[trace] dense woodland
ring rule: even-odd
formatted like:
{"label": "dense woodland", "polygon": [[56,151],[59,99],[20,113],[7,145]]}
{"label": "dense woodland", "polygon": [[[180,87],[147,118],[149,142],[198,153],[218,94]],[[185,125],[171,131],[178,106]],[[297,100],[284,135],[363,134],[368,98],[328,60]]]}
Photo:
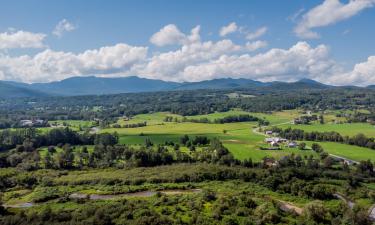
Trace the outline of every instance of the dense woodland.
{"label": "dense woodland", "polygon": [[[372,120],[374,118],[375,98],[375,91],[370,89],[352,88],[334,88],[325,90],[304,89],[298,90],[204,90],[146,93],[93,96],[59,97],[37,98],[28,98],[8,99],[0,100],[0,128],[16,127],[19,120],[37,118],[47,120],[72,119],[73,120],[92,120],[97,118],[102,120],[104,124],[113,121],[114,118],[121,116],[130,116],[145,113],[166,111],[184,116],[208,114],[216,111],[220,112],[229,110],[233,108],[240,108],[246,111],[253,112],[266,112],[300,108],[316,111],[330,109],[347,109],[351,110],[362,109],[367,109],[371,111],[371,114],[341,115],[349,117],[352,122]],[[231,98],[227,95],[234,91],[244,94],[256,96],[247,98]]]}

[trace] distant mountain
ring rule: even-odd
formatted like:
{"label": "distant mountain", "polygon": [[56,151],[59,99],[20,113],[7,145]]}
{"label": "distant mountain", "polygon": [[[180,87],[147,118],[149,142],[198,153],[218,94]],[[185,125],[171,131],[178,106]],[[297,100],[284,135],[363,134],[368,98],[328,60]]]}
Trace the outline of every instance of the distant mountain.
{"label": "distant mountain", "polygon": [[254,87],[258,87],[265,86],[268,84],[258,81],[256,81],[248,79],[237,79],[227,78],[223,78],[221,79],[217,79],[209,80],[198,82],[184,83],[177,87],[176,89],[181,90],[185,90],[206,89],[228,89],[239,88]]}
{"label": "distant mountain", "polygon": [[6,98],[25,97],[37,97],[48,96],[48,94],[40,91],[34,90],[29,89],[21,86],[13,85],[9,82],[6,82],[0,81],[0,98]]}
{"label": "distant mountain", "polygon": [[323,84],[314,80],[308,79],[301,79],[301,80],[294,82],[287,83],[283,82],[273,82],[273,85],[272,83],[271,87],[276,86],[278,86],[278,88],[297,89],[325,89],[335,87],[329,85]]}
{"label": "distant mountain", "polygon": [[180,85],[179,83],[160,81],[162,80],[156,80],[141,78],[135,76],[120,78],[103,78],[90,76],[88,77],[74,77],[66,79],[61,81],[48,83],[36,83],[29,85],[29,88],[39,90],[43,90],[49,93],[60,95],[94,95],[111,94],[124,93],[147,92],[157,91],[170,90]]}
{"label": "distant mountain", "polygon": [[294,82],[289,83],[283,82],[263,82],[246,79],[237,79],[227,78],[208,80],[197,82],[190,82],[180,83],[141,78],[135,76],[119,78],[103,78],[91,76],[85,77],[73,77],[61,81],[46,83],[39,83],[29,84],[7,81],[0,81],[0,91],[1,97],[7,98],[12,97],[31,97],[53,95],[69,96],[80,95],[101,95],[106,94],[129,93],[146,92],[180,90],[215,89],[249,89],[269,91],[283,91],[309,89],[325,89],[335,87],[320,83],[314,80],[304,79]]}

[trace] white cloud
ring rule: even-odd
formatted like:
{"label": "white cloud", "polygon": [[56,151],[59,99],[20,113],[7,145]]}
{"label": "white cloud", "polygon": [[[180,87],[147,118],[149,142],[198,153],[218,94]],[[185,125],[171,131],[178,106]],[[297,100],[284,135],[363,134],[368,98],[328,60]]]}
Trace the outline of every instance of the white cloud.
{"label": "white cloud", "polygon": [[45,40],[46,35],[42,33],[35,33],[19,30],[21,31],[16,31],[10,32],[0,33],[0,49],[5,49],[26,48],[42,48],[46,46],[43,44],[44,38]]}
{"label": "white cloud", "polygon": [[323,80],[326,76],[331,75],[339,70],[336,63],[329,57],[329,48],[324,45],[320,45],[314,48],[304,42],[300,42],[288,49],[272,49],[264,53],[253,55],[248,54],[256,48],[263,47],[266,43],[261,41],[250,43],[244,46],[236,45],[229,40],[224,40],[215,43],[211,42],[197,43],[193,45],[182,46],[179,50],[159,54],[150,58],[148,63],[135,67],[134,73],[150,78],[174,81],[198,81],[225,77],[246,78],[267,81],[279,80],[286,81],[292,81],[307,77],[312,79]]}
{"label": "white cloud", "polygon": [[231,33],[233,33],[237,31],[238,29],[238,27],[235,22],[233,22],[227,25],[228,26],[223,26],[220,30],[219,34],[223,37]]}
{"label": "white cloud", "polygon": [[262,27],[258,29],[255,32],[249,33],[246,35],[246,39],[251,40],[253,40],[258,38],[262,36],[267,32],[268,28],[266,27]]}
{"label": "white cloud", "polygon": [[311,39],[312,38],[319,38],[319,34],[311,30],[315,28],[322,27],[334,24],[352,17],[356,15],[363,10],[374,6],[375,0],[351,0],[346,4],[341,3],[340,0],[325,0],[323,3],[315,7],[302,16],[302,18],[295,28],[294,31],[298,37]]}
{"label": "white cloud", "polygon": [[123,44],[118,44],[113,46],[103,47],[99,49],[89,50],[79,54],[75,54],[70,52],[58,52],[48,49],[41,52],[32,57],[27,55],[15,57],[0,55],[0,70],[2,73],[3,79],[10,80],[15,80],[27,82],[44,82],[64,79],[72,76],[81,75],[97,75],[123,73],[131,70],[134,65],[146,59],[148,50],[147,47],[136,47]]}
{"label": "white cloud", "polygon": [[236,55],[223,55],[217,59],[196,65],[191,65],[184,68],[183,75],[186,80],[192,80],[196,81],[204,79],[208,79],[224,77],[245,78],[266,81],[272,81],[276,80],[285,81],[292,81],[307,77],[313,79],[322,80],[328,74],[332,74],[336,69],[336,63],[328,57],[328,47],[324,45],[320,45],[314,48],[304,42],[300,42],[286,50],[282,49],[272,49],[264,53],[252,56],[248,54]]}
{"label": "white cloud", "polygon": [[355,65],[352,71],[342,73],[338,73],[333,76],[329,78],[329,82],[332,83],[343,85],[354,85],[352,84],[363,86],[371,85],[375,84],[375,56],[369,56],[366,62],[359,63]]}
{"label": "white cloud", "polygon": [[153,44],[157,46],[178,45],[179,45],[196,42],[200,41],[200,27],[199,25],[193,28],[190,35],[187,35],[181,32],[176,25],[172,24],[170,24],[165,26],[157,32],[151,36],[150,41]]}
{"label": "white cloud", "polygon": [[59,22],[54,29],[52,33],[56,36],[59,37],[61,37],[64,33],[73,31],[73,30],[77,29],[77,26],[69,22],[68,20],[64,19],[60,21]]}
{"label": "white cloud", "polygon": [[[45,82],[59,80],[74,76],[96,75],[101,76],[120,76],[137,75],[142,77],[174,81],[198,81],[225,77],[244,78],[266,81],[293,81],[303,78],[308,78],[331,84],[353,84],[366,85],[370,83],[375,83],[375,56],[368,57],[368,61],[356,64],[352,71],[345,70],[329,56],[329,47],[325,45],[311,46],[305,42],[299,42],[288,49],[273,48],[261,53],[252,53],[267,46],[267,42],[261,40],[249,41],[244,45],[239,45],[228,39],[217,41],[201,41],[200,34],[200,26],[194,27],[189,34],[184,34],[174,25],[167,25],[151,38],[153,43],[162,46],[170,44],[181,45],[178,49],[160,53],[152,53],[148,56],[148,47],[131,46],[123,43],[77,53],[58,51],[47,49],[33,55],[10,56],[6,51],[0,54],[0,80],[12,80],[28,82]],[[43,46],[43,33],[39,42],[24,41],[28,38],[8,38],[16,33],[20,33],[14,36],[23,36],[23,31],[2,34],[1,38],[8,41],[0,43],[7,48],[38,46]],[[268,29],[264,28],[257,31],[250,39],[260,37]]]}
{"label": "white cloud", "polygon": [[215,59],[219,57],[224,54],[231,54],[237,52],[243,51],[245,49],[243,47],[235,44],[229,40],[220,40],[222,41],[215,42],[209,41],[201,43],[202,42],[196,42],[189,44],[184,45],[179,49],[175,51],[171,51],[159,54],[154,56],[149,59],[148,63],[142,65],[138,65],[134,73],[151,78],[167,80],[181,81],[184,79],[180,75],[184,68],[190,65],[198,64],[210,60]]}
{"label": "white cloud", "polygon": [[246,48],[250,51],[254,51],[259,49],[262,48],[266,47],[269,44],[265,41],[258,41],[260,40],[253,42],[247,42],[246,44]]}

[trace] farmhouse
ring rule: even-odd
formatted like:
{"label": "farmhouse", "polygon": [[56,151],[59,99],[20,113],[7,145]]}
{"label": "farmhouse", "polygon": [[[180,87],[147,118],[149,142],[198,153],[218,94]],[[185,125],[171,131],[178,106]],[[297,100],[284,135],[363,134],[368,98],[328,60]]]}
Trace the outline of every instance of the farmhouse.
{"label": "farmhouse", "polygon": [[298,146],[298,144],[296,142],[292,141],[293,142],[289,142],[288,145],[289,148],[294,148]]}
{"label": "farmhouse", "polygon": [[268,135],[272,135],[273,131],[268,130],[264,132],[266,133],[264,134]]}
{"label": "farmhouse", "polygon": [[21,120],[20,123],[20,125],[24,127],[28,126],[32,126],[33,124],[34,123],[30,120]]}
{"label": "farmhouse", "polygon": [[287,139],[278,137],[272,137],[268,138],[264,138],[266,139],[264,141],[267,143],[271,143],[273,142],[278,143],[282,143],[287,141]]}
{"label": "farmhouse", "polygon": [[35,119],[37,120],[20,120],[19,124],[21,125],[19,126],[25,127],[40,126],[42,126],[43,125],[45,121],[40,119]]}

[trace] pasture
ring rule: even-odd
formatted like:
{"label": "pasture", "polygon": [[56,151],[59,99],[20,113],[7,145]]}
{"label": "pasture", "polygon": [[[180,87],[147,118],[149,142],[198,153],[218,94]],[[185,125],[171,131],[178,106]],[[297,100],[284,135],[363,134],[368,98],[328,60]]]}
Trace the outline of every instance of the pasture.
{"label": "pasture", "polygon": [[[131,124],[147,121],[147,126],[134,128],[111,128],[103,129],[99,132],[107,132],[111,133],[116,132],[119,134],[119,140],[121,144],[137,145],[145,143],[146,137],[156,144],[162,144],[168,141],[172,141],[178,144],[181,137],[186,134],[191,137],[200,136],[217,137],[223,142],[224,146],[228,148],[236,158],[241,160],[251,158],[255,161],[259,161],[266,157],[273,157],[277,159],[292,153],[296,155],[319,157],[316,153],[310,150],[302,150],[285,148],[282,150],[260,150],[259,146],[263,145],[265,136],[253,132],[253,128],[257,127],[257,122],[246,122],[221,124],[182,122],[164,122],[165,117],[170,116],[182,120],[182,116],[165,112],[156,112],[158,113],[136,115],[128,121],[124,121],[121,117],[117,123],[122,125],[127,123]],[[375,128],[371,125],[362,123],[342,124],[335,124],[329,123],[323,124],[301,125],[294,125],[289,123],[295,118],[301,115],[301,111],[297,110],[291,110],[269,113],[251,113],[235,109],[227,112],[218,112],[205,115],[187,116],[186,119],[195,119],[206,118],[212,121],[227,116],[247,114],[266,119],[273,125],[284,128],[290,127],[295,128],[304,129],[308,131],[336,131],[344,135],[352,136],[361,132],[369,136],[375,136]],[[336,143],[328,143],[322,142],[321,144],[328,153],[333,154],[355,160],[375,159],[375,151],[365,148]],[[334,118],[334,113],[329,113],[330,117]],[[305,142],[309,145],[313,142]]]}
{"label": "pasture", "polygon": [[284,124],[276,126],[284,129],[290,127],[294,129],[299,129],[304,130],[310,132],[314,131],[323,132],[328,132],[335,131],[339,133],[344,136],[354,136],[360,133],[362,133],[369,137],[375,137],[375,126],[372,125],[367,123],[349,123],[335,124],[331,123],[323,124],[319,124],[315,123],[317,124],[306,125]]}

